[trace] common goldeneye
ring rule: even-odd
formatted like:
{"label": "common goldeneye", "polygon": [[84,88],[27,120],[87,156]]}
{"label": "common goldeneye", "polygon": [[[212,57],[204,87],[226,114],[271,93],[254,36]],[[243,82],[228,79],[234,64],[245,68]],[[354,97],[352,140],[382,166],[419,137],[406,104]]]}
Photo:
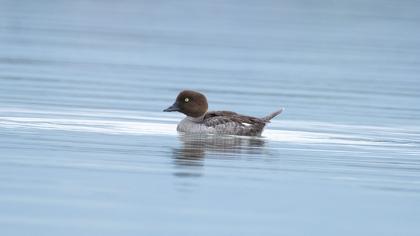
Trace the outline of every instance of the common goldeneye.
{"label": "common goldeneye", "polygon": [[270,122],[270,120],[281,113],[283,109],[274,112],[267,116],[260,118],[242,115],[229,111],[208,111],[208,105],[206,97],[202,94],[198,92],[189,90],[185,90],[180,92],[176,99],[175,103],[163,111],[167,112],[178,111],[188,116],[180,122],[177,127],[177,131],[187,133],[210,134],[225,134],[232,135],[255,136],[260,136],[266,124]]}

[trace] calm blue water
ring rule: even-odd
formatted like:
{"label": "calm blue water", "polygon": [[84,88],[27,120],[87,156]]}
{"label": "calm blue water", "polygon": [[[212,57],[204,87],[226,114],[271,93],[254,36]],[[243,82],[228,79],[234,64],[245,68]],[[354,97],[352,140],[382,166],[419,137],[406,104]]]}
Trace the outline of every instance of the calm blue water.
{"label": "calm blue water", "polygon": [[[0,1],[0,235],[359,235],[420,235],[420,70],[420,3],[413,1],[192,1],[80,1]],[[178,92],[185,88],[199,90],[207,94],[211,110],[231,110],[249,115],[262,116],[283,106],[286,111],[271,123],[261,138],[183,136],[176,133],[176,125],[183,115],[160,112],[172,103]]]}

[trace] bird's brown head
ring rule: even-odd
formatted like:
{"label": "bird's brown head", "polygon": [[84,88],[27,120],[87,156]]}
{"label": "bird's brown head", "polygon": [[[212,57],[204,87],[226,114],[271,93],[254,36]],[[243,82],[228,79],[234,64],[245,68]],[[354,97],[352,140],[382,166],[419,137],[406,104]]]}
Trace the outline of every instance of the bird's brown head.
{"label": "bird's brown head", "polygon": [[175,103],[163,111],[168,112],[177,111],[183,113],[188,116],[193,117],[199,117],[203,115],[207,112],[208,106],[207,100],[205,96],[202,94],[198,92],[190,90],[185,90],[181,92],[180,92],[176,99]]}

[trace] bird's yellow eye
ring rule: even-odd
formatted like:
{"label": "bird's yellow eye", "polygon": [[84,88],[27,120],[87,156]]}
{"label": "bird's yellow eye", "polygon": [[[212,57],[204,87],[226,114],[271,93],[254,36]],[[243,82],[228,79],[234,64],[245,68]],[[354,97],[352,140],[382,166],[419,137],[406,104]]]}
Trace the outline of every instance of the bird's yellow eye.
{"label": "bird's yellow eye", "polygon": [[191,100],[189,98],[185,98],[184,100],[185,102],[189,102]]}

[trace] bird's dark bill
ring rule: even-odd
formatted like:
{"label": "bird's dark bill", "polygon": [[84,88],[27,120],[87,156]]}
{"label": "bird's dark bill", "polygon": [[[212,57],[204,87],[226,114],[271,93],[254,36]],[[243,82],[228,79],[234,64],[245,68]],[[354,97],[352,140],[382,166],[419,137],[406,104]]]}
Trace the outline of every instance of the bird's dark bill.
{"label": "bird's dark bill", "polygon": [[167,108],[168,109],[166,109],[162,111],[167,112],[180,111],[180,109],[177,103],[174,103],[174,104]]}

